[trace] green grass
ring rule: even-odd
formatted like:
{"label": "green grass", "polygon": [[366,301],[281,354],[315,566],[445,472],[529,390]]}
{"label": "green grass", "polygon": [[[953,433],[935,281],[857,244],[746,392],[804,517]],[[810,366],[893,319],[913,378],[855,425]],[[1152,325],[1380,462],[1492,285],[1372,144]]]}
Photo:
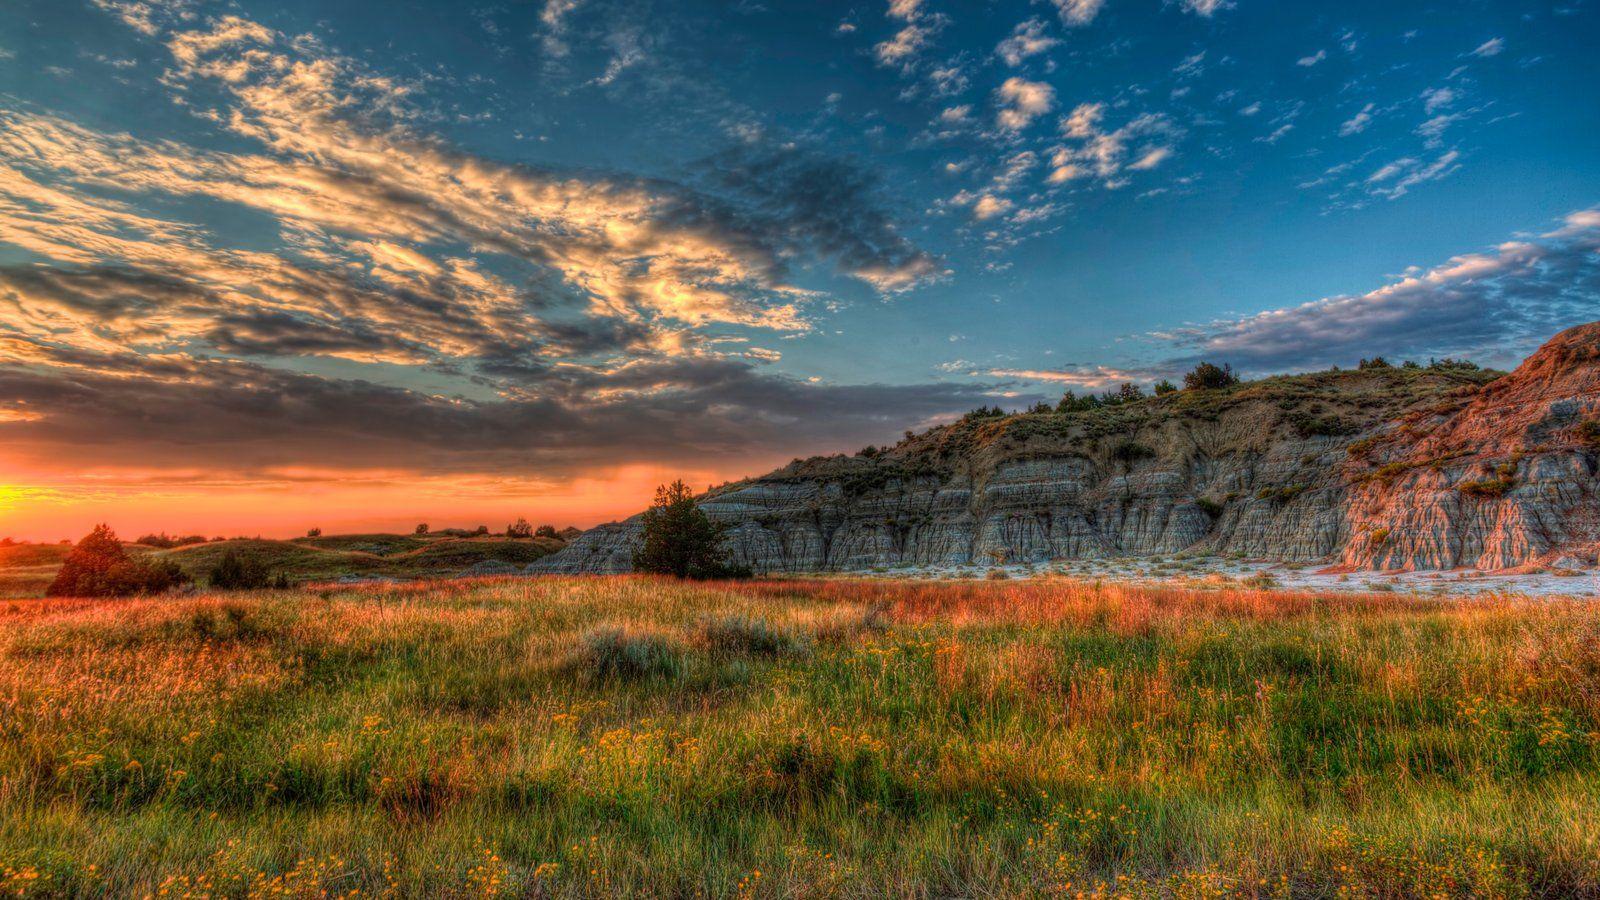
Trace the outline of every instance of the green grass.
{"label": "green grass", "polygon": [[46,895],[265,894],[533,895],[1010,896],[1085,891],[1146,896],[1544,896],[1600,893],[1600,611],[1584,602],[1455,601],[1093,586],[1061,581],[959,582],[783,581],[696,585],[632,578],[446,581],[330,591],[123,601],[16,601],[0,605],[0,891]]}

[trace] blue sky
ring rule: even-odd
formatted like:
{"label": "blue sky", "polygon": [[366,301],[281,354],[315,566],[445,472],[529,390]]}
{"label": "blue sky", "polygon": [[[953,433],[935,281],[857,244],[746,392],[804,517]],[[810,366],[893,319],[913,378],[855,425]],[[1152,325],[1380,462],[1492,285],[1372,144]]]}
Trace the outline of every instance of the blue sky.
{"label": "blue sky", "polygon": [[1205,357],[1257,374],[1352,363],[1362,355],[1467,356],[1509,366],[1557,328],[1598,317],[1600,226],[1600,9],[1593,0],[1416,4],[1174,0],[772,2],[211,2],[207,0],[11,0],[0,18],[0,419],[13,467],[56,493],[127,491],[436,473],[522,483],[526,497],[639,464],[729,474],[897,434],[997,398],[1006,403],[1171,376]]}

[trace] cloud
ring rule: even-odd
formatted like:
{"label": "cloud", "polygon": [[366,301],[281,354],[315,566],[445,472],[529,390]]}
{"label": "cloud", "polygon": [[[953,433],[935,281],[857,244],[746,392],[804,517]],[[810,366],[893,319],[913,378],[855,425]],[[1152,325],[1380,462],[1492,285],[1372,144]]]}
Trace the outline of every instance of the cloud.
{"label": "cloud", "polygon": [[977,199],[973,206],[973,215],[976,220],[983,221],[1002,215],[1013,207],[1013,203],[1008,199],[990,194],[985,194]]}
{"label": "cloud", "polygon": [[1456,92],[1447,86],[1425,90],[1420,97],[1424,100],[1425,113],[1431,115],[1441,108],[1450,106],[1456,99]]}
{"label": "cloud", "polygon": [[1070,26],[1081,26],[1086,25],[1093,21],[1103,6],[1105,0],[1050,0],[1056,7],[1060,18],[1063,23]]}
{"label": "cloud", "polygon": [[1167,372],[1141,369],[1126,369],[1103,366],[1075,366],[1052,369],[991,369],[986,373],[992,377],[1013,378],[1027,381],[1048,383],[1093,391],[1116,387],[1124,383],[1147,383],[1166,376]]}
{"label": "cloud", "polygon": [[1412,157],[1405,157],[1384,165],[1367,177],[1366,186],[1370,193],[1393,200],[1403,196],[1413,187],[1420,184],[1445,178],[1459,169],[1460,152],[1452,150],[1428,163]]}
{"label": "cloud", "polygon": [[[1050,182],[1060,184],[1093,175],[1101,179],[1105,187],[1119,187],[1124,181],[1118,177],[1123,171],[1146,171],[1154,168],[1174,154],[1173,143],[1182,136],[1182,130],[1161,114],[1141,114],[1113,131],[1105,131],[1102,126],[1106,110],[1104,103],[1084,103],[1074,108],[1060,123],[1062,134],[1072,143],[1058,148],[1052,153]],[[1130,145],[1139,144],[1132,163],[1128,162]]]}
{"label": "cloud", "polygon": [[1596,318],[1600,305],[1600,209],[1585,209],[1568,215],[1561,228],[1534,239],[1510,240],[1487,251],[1460,255],[1429,269],[1415,269],[1381,287],[1363,294],[1334,296],[1229,322],[1216,323],[1178,335],[1175,343],[1189,353],[1179,363],[1205,358],[1254,372],[1310,369],[1378,355],[1391,357],[1463,356],[1494,364],[1512,364],[1555,332]]}
{"label": "cloud", "polygon": [[1450,125],[1465,118],[1463,114],[1442,114],[1433,117],[1419,125],[1415,130],[1418,135],[1425,138],[1425,146],[1431,149],[1443,146],[1443,135]]}
{"label": "cloud", "polygon": [[1040,116],[1047,114],[1054,108],[1055,92],[1049,84],[1031,81],[1015,76],[1006,79],[996,91],[998,109],[997,124],[1002,130],[1017,131],[1025,128]]}
{"label": "cloud", "polygon": [[948,21],[944,16],[927,14],[922,7],[922,0],[890,0],[886,14],[888,18],[905,23],[892,37],[874,46],[874,54],[881,65],[898,68],[903,72],[911,72],[916,68],[919,54],[927,47],[931,39]]}
{"label": "cloud", "polygon": [[569,16],[580,4],[582,0],[545,0],[539,17],[547,32],[542,40],[542,46],[549,55],[557,58],[566,56],[569,52],[569,48],[563,39]]}
{"label": "cloud", "polygon": [[[713,155],[675,181],[612,172],[509,165],[463,152],[424,131],[417,86],[244,18],[195,19],[117,7],[162,39],[173,59],[162,82],[218,129],[201,145],[101,132],[0,99],[0,236],[29,262],[0,267],[0,389],[7,460],[26,456],[41,465],[252,471],[313,461],[332,469],[391,462],[409,471],[570,473],[613,461],[727,456],[792,442],[792,428],[854,440],[982,403],[983,389],[945,386],[815,386],[768,372],[776,353],[747,345],[724,351],[730,329],[807,330],[806,306],[826,298],[793,283],[796,268],[825,268],[887,294],[942,277],[941,264],[900,234],[881,183],[868,167],[798,143],[755,138]],[[269,223],[277,242],[236,242],[184,216],[199,207]],[[319,359],[318,376],[294,370],[307,356]]]}
{"label": "cloud", "polygon": [[1303,57],[1297,60],[1297,65],[1303,67],[1311,67],[1316,65],[1326,59],[1327,55],[1326,50],[1318,50],[1315,54]]}
{"label": "cloud", "polygon": [[1500,54],[1504,48],[1504,39],[1497,37],[1486,41],[1472,51],[1472,55],[1485,58],[1492,57]]}
{"label": "cloud", "polygon": [[1181,6],[1184,11],[1206,18],[1212,17],[1218,11],[1233,8],[1235,4],[1230,0],[1181,0]]}
{"label": "cloud", "polygon": [[906,67],[913,63],[917,54],[926,47],[931,33],[929,29],[916,24],[908,24],[902,28],[890,39],[880,43],[875,48],[876,57],[881,64],[888,66]]}
{"label": "cloud", "polygon": [[1372,121],[1375,104],[1369,102],[1354,116],[1342,123],[1339,130],[1340,136],[1350,136],[1365,131]]}
{"label": "cloud", "polygon": [[1060,39],[1044,34],[1045,22],[1037,17],[1018,24],[1012,34],[997,45],[996,52],[1010,67],[1020,66],[1025,59],[1040,54],[1061,43]]}

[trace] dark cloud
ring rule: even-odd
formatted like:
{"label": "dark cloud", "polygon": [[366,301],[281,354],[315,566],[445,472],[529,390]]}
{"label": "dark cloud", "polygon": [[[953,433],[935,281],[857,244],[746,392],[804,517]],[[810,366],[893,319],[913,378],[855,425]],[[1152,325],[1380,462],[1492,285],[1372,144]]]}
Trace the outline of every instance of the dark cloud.
{"label": "dark cloud", "polygon": [[0,367],[0,398],[44,412],[41,420],[0,424],[11,455],[54,467],[85,465],[248,473],[283,467],[338,469],[388,468],[443,474],[517,474],[556,478],[642,461],[697,467],[737,464],[757,457],[832,450],[891,437],[907,426],[995,400],[990,387],[972,385],[816,385],[766,373],[750,362],[724,358],[666,358],[634,363],[613,371],[568,367],[538,372],[538,391],[492,400],[446,397],[361,380],[320,377],[236,360],[98,352],[0,341],[0,352],[19,362]]}
{"label": "dark cloud", "polygon": [[822,257],[835,259],[843,272],[866,280],[884,290],[903,290],[937,275],[938,261],[901,234],[885,203],[879,176],[857,161],[828,155],[793,144],[760,140],[736,145],[700,163],[710,186],[740,202],[746,226],[757,226],[776,246],[806,249]]}

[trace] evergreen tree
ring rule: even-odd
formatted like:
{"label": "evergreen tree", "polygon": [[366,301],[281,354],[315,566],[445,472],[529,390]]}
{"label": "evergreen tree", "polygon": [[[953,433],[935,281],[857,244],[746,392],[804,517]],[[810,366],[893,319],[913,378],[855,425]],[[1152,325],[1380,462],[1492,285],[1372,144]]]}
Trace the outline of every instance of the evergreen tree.
{"label": "evergreen tree", "polygon": [[721,540],[728,526],[713,523],[698,506],[689,488],[680,480],[658,488],[654,504],[644,515],[643,543],[632,559],[636,571],[696,579],[711,578],[748,577],[749,571],[731,565]]}
{"label": "evergreen tree", "polygon": [[136,560],[129,558],[122,545],[108,525],[102,524],[97,526],[70,551],[56,577],[46,590],[46,596],[106,597],[161,593],[187,582],[188,578],[177,565],[169,560]]}

